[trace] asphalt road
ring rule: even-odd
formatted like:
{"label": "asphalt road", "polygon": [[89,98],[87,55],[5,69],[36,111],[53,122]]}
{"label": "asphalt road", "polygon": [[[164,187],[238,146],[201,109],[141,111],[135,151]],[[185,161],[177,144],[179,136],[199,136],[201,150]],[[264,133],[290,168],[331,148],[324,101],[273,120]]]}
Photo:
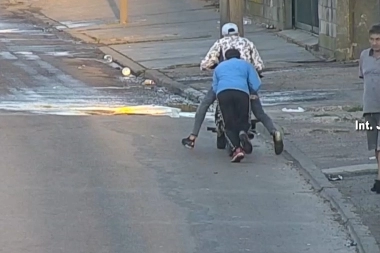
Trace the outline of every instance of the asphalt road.
{"label": "asphalt road", "polygon": [[141,85],[144,80],[137,78],[122,76],[120,66],[106,63],[103,59],[103,55],[95,47],[73,39],[67,35],[39,24],[28,23],[21,17],[17,17],[4,11],[0,11],[3,18],[0,22],[0,58],[1,70],[0,81],[1,85],[0,90],[0,111],[23,111],[39,113],[68,114],[72,113],[71,107],[95,107],[120,106],[142,104],[153,104],[164,105],[174,101],[177,97],[167,94],[164,90]]}
{"label": "asphalt road", "polygon": [[[339,218],[289,163],[282,156],[274,156],[273,150],[260,140],[255,140],[255,152],[241,164],[230,165],[226,152],[216,150],[213,133],[203,133],[195,149],[191,151],[181,147],[179,139],[190,129],[191,119],[143,116],[68,116],[48,115],[41,108],[52,108],[49,114],[63,114],[53,108],[72,105],[78,106],[130,104],[165,100],[168,96],[138,88],[127,88],[131,83],[119,83],[119,71],[95,60],[100,58],[95,49],[90,46],[75,43],[62,35],[46,32],[22,20],[2,13],[0,44],[1,87],[0,142],[0,252],[56,253],[60,252],[129,253],[181,253],[292,252],[309,252],[340,253],[355,252],[355,248],[345,247],[349,233],[338,223]],[[60,57],[48,54],[61,51]]]}
{"label": "asphalt road", "polygon": [[1,165],[0,218],[0,251],[7,252],[132,252],[279,252],[355,252],[345,246],[347,235],[345,230],[335,221],[336,217],[327,204],[312,192],[309,186],[297,171],[288,166],[284,158],[274,156],[273,151],[257,140],[254,155],[241,164],[231,165],[225,152],[215,150],[213,135],[205,134],[194,151],[181,148],[178,140],[190,123],[189,119],[172,119],[164,117],[110,116],[37,116],[3,115],[0,122],[2,133],[0,140]]}

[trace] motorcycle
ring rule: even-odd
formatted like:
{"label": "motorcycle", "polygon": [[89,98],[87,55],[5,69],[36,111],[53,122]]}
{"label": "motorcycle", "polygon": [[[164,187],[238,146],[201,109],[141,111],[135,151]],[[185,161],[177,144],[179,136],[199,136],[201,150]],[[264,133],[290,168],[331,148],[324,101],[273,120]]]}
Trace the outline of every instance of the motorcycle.
{"label": "motorcycle", "polygon": [[[214,116],[215,127],[207,127],[207,131],[210,131],[217,134],[216,145],[218,150],[219,149],[226,149],[230,157],[231,156],[233,152],[226,138],[226,136],[224,124],[219,106],[220,105],[217,105],[215,111],[215,118]],[[253,113],[250,110],[250,127],[247,133],[250,141],[254,139],[255,135],[257,134],[256,129],[256,124],[260,121],[254,117]],[[258,72],[260,78],[264,77],[261,72]],[[218,64],[216,64],[210,69],[215,69]]]}
{"label": "motorcycle", "polygon": [[[217,105],[216,107],[214,120],[215,124],[215,127],[207,127],[207,131],[210,131],[217,134],[216,143],[217,150],[218,149],[226,149],[229,155],[232,156],[233,151],[228,142],[226,138],[226,136],[224,124],[219,106]],[[260,121],[255,118],[256,117],[251,117],[252,113],[250,115],[250,127],[247,133],[250,140],[253,140],[256,134],[257,134],[256,129],[256,124]]]}

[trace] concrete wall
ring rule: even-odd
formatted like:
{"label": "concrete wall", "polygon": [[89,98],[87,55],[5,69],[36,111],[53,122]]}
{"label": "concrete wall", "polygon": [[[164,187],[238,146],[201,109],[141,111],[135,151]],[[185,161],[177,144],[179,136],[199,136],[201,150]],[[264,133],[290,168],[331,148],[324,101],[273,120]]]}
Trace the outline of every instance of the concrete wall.
{"label": "concrete wall", "polygon": [[352,40],[350,32],[350,17],[351,9],[350,0],[319,0],[319,6],[318,10],[319,14],[319,23],[320,27],[319,40],[319,50],[327,56],[333,57],[339,60],[346,60],[352,58]]}
{"label": "concrete wall", "polygon": [[327,55],[332,56],[336,48],[337,24],[337,0],[319,0],[318,8],[319,24],[319,49],[323,54]]}
{"label": "concrete wall", "polygon": [[[318,10],[319,14],[319,51],[327,57],[333,57],[338,60],[342,60],[357,59],[360,55],[361,51],[369,46],[368,37],[368,31],[371,26],[376,23],[380,23],[380,11],[379,0],[319,0]],[[292,29],[292,0],[245,0],[247,14],[251,16],[256,21],[272,25],[281,30]]]}
{"label": "concrete wall", "polygon": [[277,28],[282,30],[287,29],[292,29],[292,22],[291,24],[292,17],[292,11],[291,13],[292,3],[291,5],[292,0],[245,0],[247,13],[249,15],[256,21],[262,23],[273,25]]}
{"label": "concrete wall", "polygon": [[368,41],[368,31],[372,24],[380,21],[379,0],[319,0],[319,16],[320,22],[319,49],[324,55],[335,58],[338,60],[358,59],[361,51],[369,46]]}
{"label": "concrete wall", "polygon": [[352,32],[351,30],[353,48],[352,53],[355,58],[359,58],[362,50],[369,47],[369,43],[368,38],[369,38],[368,31],[372,25],[376,23],[380,23],[380,8],[378,0],[351,0],[352,11],[351,16],[352,14],[351,21],[353,23]]}

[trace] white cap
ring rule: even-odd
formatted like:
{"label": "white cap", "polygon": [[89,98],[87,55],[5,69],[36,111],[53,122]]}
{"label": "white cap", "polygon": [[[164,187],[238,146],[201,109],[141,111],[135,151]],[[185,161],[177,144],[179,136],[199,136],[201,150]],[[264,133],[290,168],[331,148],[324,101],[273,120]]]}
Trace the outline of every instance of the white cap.
{"label": "white cap", "polygon": [[227,23],[223,25],[222,30],[222,35],[225,36],[230,35],[234,35],[239,33],[238,28],[238,26],[236,24],[232,23]]}

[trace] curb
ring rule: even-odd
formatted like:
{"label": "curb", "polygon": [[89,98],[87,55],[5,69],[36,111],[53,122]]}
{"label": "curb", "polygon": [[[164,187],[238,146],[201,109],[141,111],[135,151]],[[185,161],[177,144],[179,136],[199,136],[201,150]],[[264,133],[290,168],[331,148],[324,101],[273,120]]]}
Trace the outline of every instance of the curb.
{"label": "curb", "polygon": [[158,86],[164,87],[174,95],[178,95],[187,99],[193,102],[198,103],[202,100],[205,94],[195,89],[174,80],[158,70],[152,69],[147,69],[130,58],[107,46],[99,47],[100,51],[107,55],[111,55],[114,61],[123,67],[128,67],[134,75],[138,76],[142,75],[144,78],[153,80]]}
{"label": "curb", "polygon": [[327,60],[319,53],[318,49],[319,45],[318,44],[312,45],[311,46],[299,41],[292,38],[286,35],[279,33],[282,31],[278,31],[274,33],[277,34],[275,35],[283,39],[288,42],[299,46],[310,52],[313,55],[318,58],[322,60]]}
{"label": "curb", "polygon": [[136,62],[122,54],[115,50],[109,47],[105,46],[101,47],[98,47],[100,51],[102,51],[105,55],[109,55],[112,56],[113,61],[114,61],[123,67],[127,67],[131,69],[132,73],[137,76],[138,76],[144,73],[146,69],[142,66]]}
{"label": "curb", "polygon": [[288,42],[292,43],[304,48],[309,51],[316,51],[317,47],[318,49],[318,44],[314,45],[311,46],[299,41],[294,39],[290,37],[280,33],[281,31],[277,32],[276,31],[276,35],[281,38],[287,41]]}
{"label": "curb", "polygon": [[152,69],[148,69],[144,71],[144,78],[149,79],[153,80],[157,85],[167,88],[167,90],[176,95],[178,95],[197,103],[201,102],[201,101],[205,95],[205,94],[195,89],[174,80],[167,76],[163,73],[157,70]]}
{"label": "curb", "polygon": [[[339,191],[325,176],[312,160],[308,158],[306,154],[299,149],[290,141],[284,139],[284,156],[296,162],[302,174],[321,197],[329,201],[331,208],[339,213],[342,219],[343,224],[348,230],[351,237],[357,245],[356,247],[359,253],[376,253],[380,252],[380,249],[375,239],[371,234],[368,227],[364,226],[359,216],[352,211],[356,209],[350,200],[345,200]],[[261,134],[263,138],[272,140],[272,136],[261,123],[256,126],[257,131]],[[284,133],[284,129],[275,123],[275,127]]]}
{"label": "curb", "polygon": [[[144,78],[153,80],[158,86],[165,87],[169,91],[175,95],[178,95],[196,103],[200,103],[203,98],[205,94],[195,89],[174,80],[167,76],[163,73],[157,70],[151,69],[147,69],[132,59],[112,48],[108,46],[104,46],[96,45],[95,40],[83,33],[77,31],[75,30],[66,29],[62,30],[59,30],[69,35],[86,43],[95,44],[97,47],[103,54],[112,56],[114,62],[115,62],[121,66],[130,68],[132,73],[137,76],[143,76]],[[42,14],[33,12],[27,10],[23,10],[36,19],[43,22],[58,25],[60,25],[60,23]]]}

